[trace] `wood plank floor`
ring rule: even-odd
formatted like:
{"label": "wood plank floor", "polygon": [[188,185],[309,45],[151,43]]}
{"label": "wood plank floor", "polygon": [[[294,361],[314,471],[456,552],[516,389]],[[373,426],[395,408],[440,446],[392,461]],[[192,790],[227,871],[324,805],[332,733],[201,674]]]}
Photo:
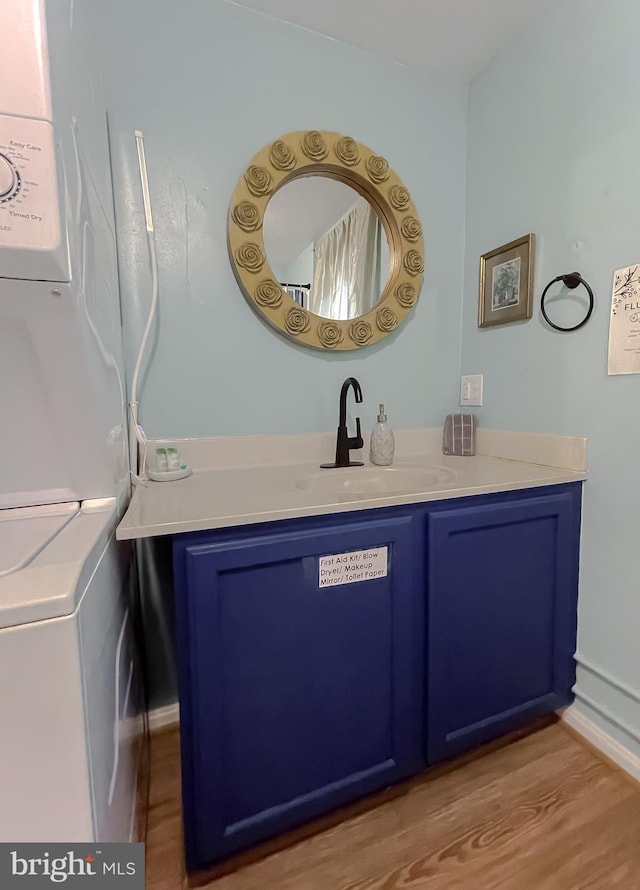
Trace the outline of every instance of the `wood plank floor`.
{"label": "wood plank floor", "polygon": [[[204,885],[212,890],[428,890],[630,890],[640,890],[640,789],[619,771],[597,757],[556,722],[496,750],[464,762],[449,771],[423,775],[404,785],[401,795],[263,858]],[[150,805],[147,838],[147,890],[177,890],[185,886],[182,863],[178,732],[174,729],[152,736]]]}

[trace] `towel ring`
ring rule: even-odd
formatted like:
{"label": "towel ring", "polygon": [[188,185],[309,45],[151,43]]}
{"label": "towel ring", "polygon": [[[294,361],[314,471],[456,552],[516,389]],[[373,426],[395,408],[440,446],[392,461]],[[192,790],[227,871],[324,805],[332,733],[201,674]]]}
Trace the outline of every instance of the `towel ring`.
{"label": "towel ring", "polygon": [[[542,292],[540,304],[541,312],[548,325],[558,331],[574,331],[580,328],[587,323],[592,313],[594,306],[594,295],[592,290],[588,283],[584,280],[579,272],[574,272],[558,276],[548,283]],[[561,326],[551,321],[546,313],[544,303],[545,297],[550,287],[561,280],[565,286],[571,290],[577,288],[581,283],[589,294],[589,307],[585,316],[578,324],[572,326],[566,327]]]}

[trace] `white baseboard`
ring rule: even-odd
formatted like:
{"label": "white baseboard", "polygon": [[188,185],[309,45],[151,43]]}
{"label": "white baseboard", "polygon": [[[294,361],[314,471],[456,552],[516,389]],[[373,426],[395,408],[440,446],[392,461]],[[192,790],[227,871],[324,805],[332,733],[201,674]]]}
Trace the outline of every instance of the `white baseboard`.
{"label": "white baseboard", "polygon": [[640,758],[586,717],[573,705],[564,710],[560,715],[561,719],[613,761],[636,780],[640,782]]}
{"label": "white baseboard", "polygon": [[174,724],[178,724],[180,719],[179,705],[176,701],[176,703],[152,710],[148,713],[149,727],[151,732]]}

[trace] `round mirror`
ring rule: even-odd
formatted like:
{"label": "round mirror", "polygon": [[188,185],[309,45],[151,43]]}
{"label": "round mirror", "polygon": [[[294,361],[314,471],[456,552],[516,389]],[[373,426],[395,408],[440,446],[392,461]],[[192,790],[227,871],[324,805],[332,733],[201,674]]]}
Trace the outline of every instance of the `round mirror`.
{"label": "round mirror", "polygon": [[313,176],[296,179],[289,182],[276,193],[267,205],[263,225],[265,254],[276,279],[291,299],[306,310],[324,318],[345,320],[354,319],[369,312],[378,302],[389,277],[390,261],[389,244],[382,220],[374,207],[354,189],[334,179]]}
{"label": "round mirror", "polygon": [[422,227],[409,193],[385,159],[350,137],[327,131],[291,132],[263,148],[245,170],[234,191],[229,211],[228,242],[231,265],[243,292],[253,309],[279,332],[301,344],[324,350],[352,350],[373,344],[397,328],[416,304],[423,279],[424,259]]}

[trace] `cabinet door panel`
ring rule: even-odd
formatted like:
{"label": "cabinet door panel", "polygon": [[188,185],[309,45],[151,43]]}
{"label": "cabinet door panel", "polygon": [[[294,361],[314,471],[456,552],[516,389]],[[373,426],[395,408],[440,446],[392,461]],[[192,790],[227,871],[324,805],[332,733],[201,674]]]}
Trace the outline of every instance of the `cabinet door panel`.
{"label": "cabinet door panel", "polygon": [[[420,588],[413,566],[417,524],[407,517],[322,528],[186,546],[183,564],[187,593],[179,589],[181,704],[187,858],[190,869],[200,868],[223,856],[416,771],[421,767]],[[388,576],[331,587],[318,587],[318,556],[373,548],[388,546]]]}
{"label": "cabinet door panel", "polygon": [[569,702],[574,678],[575,620],[577,593],[577,558],[579,534],[579,488],[561,493],[491,505],[445,510],[429,517],[428,702],[428,761],[436,762],[498,735]]}

